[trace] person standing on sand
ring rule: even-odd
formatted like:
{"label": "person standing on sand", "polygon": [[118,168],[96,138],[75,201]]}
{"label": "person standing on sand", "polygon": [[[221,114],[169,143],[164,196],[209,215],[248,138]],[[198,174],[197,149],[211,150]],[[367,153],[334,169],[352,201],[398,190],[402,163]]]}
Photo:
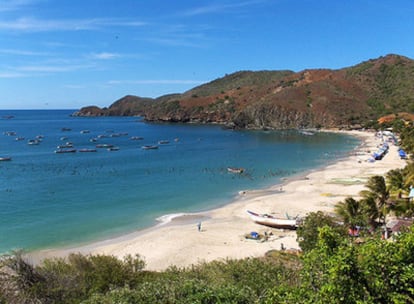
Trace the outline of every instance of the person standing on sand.
{"label": "person standing on sand", "polygon": [[201,222],[198,222],[197,226],[199,233],[201,230]]}

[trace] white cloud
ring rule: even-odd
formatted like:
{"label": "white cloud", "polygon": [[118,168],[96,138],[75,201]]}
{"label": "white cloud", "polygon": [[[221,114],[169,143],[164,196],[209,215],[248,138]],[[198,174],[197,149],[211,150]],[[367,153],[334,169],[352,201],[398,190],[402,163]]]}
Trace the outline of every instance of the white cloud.
{"label": "white cloud", "polygon": [[96,30],[104,28],[108,26],[131,27],[145,26],[147,24],[143,22],[114,19],[75,19],[53,20],[46,20],[23,17],[14,20],[4,21],[0,21],[0,30],[8,30],[19,31],[34,32],[57,31],[68,31],[91,30]]}
{"label": "white cloud", "polygon": [[71,64],[69,65],[33,65],[21,66],[14,69],[17,71],[25,72],[46,73],[67,72],[79,70],[89,68],[92,66],[90,65],[75,65]]}
{"label": "white cloud", "polygon": [[18,78],[25,77],[25,75],[21,73],[15,72],[0,72],[0,78]]}
{"label": "white cloud", "polygon": [[219,13],[228,12],[234,9],[253,5],[264,2],[264,0],[253,0],[249,1],[246,1],[230,3],[225,3],[215,4],[197,7],[186,11],[182,14],[185,16],[193,16],[209,14],[215,13]]}
{"label": "white cloud", "polygon": [[19,10],[20,9],[24,7],[32,4],[39,1],[29,0],[0,0],[0,12],[11,11]]}
{"label": "white cloud", "polygon": [[102,53],[96,53],[92,54],[92,58],[96,59],[105,60],[116,58],[121,56],[119,54],[104,52],[100,52]]}
{"label": "white cloud", "polygon": [[5,48],[7,49],[0,49],[0,54],[16,55],[25,56],[47,56],[51,54],[44,52],[39,52],[23,50],[13,49],[9,49]]}

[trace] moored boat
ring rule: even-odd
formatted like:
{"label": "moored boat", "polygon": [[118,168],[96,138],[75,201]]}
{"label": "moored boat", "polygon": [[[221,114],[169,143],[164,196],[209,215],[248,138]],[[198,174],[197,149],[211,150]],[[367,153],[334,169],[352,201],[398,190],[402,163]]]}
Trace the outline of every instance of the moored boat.
{"label": "moored boat", "polygon": [[114,147],[114,145],[110,144],[98,144],[97,143],[96,148],[108,148],[106,149]]}
{"label": "moored boat", "polygon": [[32,139],[28,140],[27,144],[30,145],[39,145],[40,141],[41,140],[35,139]]}
{"label": "moored boat", "polygon": [[253,221],[259,224],[275,228],[284,229],[293,229],[291,230],[297,229],[297,228],[299,224],[299,220],[297,219],[290,219],[278,218],[268,214],[259,214],[249,210],[247,210],[248,213]]}
{"label": "moored boat", "polygon": [[139,136],[133,136],[129,139],[132,140],[143,140],[143,137]]}
{"label": "moored boat", "polygon": [[0,161],[10,161],[13,159],[10,157],[0,157]]}
{"label": "moored boat", "polygon": [[227,168],[228,172],[233,173],[237,173],[239,174],[244,172],[244,168],[237,168],[233,167],[229,167]]}
{"label": "moored boat", "polygon": [[77,150],[80,152],[97,152],[97,149],[82,148],[82,149]]}
{"label": "moored boat", "polygon": [[158,146],[156,145],[145,145],[141,147],[142,149],[147,150],[151,150],[158,149]]}
{"label": "moored boat", "polygon": [[78,150],[74,149],[57,149],[59,150],[55,150],[55,153],[59,154],[64,153],[74,153]]}
{"label": "moored boat", "polygon": [[73,144],[68,144],[68,143],[64,145],[58,145],[57,147],[58,149],[62,149],[73,148]]}

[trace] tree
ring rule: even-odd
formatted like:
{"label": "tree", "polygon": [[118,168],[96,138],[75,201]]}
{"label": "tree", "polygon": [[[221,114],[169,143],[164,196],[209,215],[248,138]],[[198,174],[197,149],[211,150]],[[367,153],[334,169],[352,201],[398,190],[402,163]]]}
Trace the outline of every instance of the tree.
{"label": "tree", "polygon": [[409,231],[403,233],[392,242],[385,241],[378,239],[373,239],[361,246],[359,252],[359,266],[365,277],[365,281],[364,288],[368,291],[372,298],[374,303],[414,303],[414,226],[412,226]]}
{"label": "tree", "polygon": [[344,202],[339,202],[335,207],[335,213],[343,220],[344,224],[348,226],[349,228],[354,229],[358,226],[365,226],[366,223],[363,211],[362,204],[358,201],[351,197],[347,197]]}
{"label": "tree", "polygon": [[304,255],[303,261],[301,293],[303,297],[299,303],[414,303],[414,226],[408,231],[403,233],[392,242],[374,238],[364,243],[357,245],[340,238],[332,229],[326,226],[320,229],[317,243],[314,249]]}
{"label": "tree", "polygon": [[384,177],[376,175],[369,178],[365,187],[369,188],[360,192],[363,198],[363,203],[368,207],[370,219],[371,223],[376,221],[378,219],[381,223],[385,223],[385,218],[389,210],[389,200],[390,196],[385,181]]}
{"label": "tree", "polygon": [[388,188],[390,192],[397,192],[401,190],[406,190],[406,186],[404,180],[405,180],[403,172],[403,169],[395,169],[388,171],[386,174],[386,180],[387,188]]}
{"label": "tree", "polygon": [[345,235],[345,231],[343,227],[338,224],[333,217],[327,215],[320,211],[309,213],[304,220],[299,226],[297,230],[297,240],[302,251],[306,252],[312,250],[316,245],[318,240],[318,236],[319,232],[318,229],[324,226],[328,226],[331,227],[340,234]]}
{"label": "tree", "polygon": [[357,303],[364,299],[368,299],[366,293],[363,287],[364,283],[364,276],[359,268],[358,261],[357,248],[345,239],[330,227],[326,226],[319,229],[318,241],[314,249],[304,255],[303,259],[304,263],[302,271],[302,283],[301,288],[305,294],[306,302],[303,298],[301,303]]}

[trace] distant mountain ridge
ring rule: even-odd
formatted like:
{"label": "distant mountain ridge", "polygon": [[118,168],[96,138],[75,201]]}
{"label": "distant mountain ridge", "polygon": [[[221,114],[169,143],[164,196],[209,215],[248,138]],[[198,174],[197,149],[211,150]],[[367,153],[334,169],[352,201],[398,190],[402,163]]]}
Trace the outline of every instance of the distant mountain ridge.
{"label": "distant mountain ridge", "polygon": [[165,95],[154,99],[128,95],[116,101],[106,109],[92,106],[82,108],[74,115],[85,116],[128,116],[137,115],[144,116],[147,121],[173,122],[214,123],[224,124],[236,128],[268,129],[309,128],[322,127],[326,128],[362,125],[388,114],[403,112],[414,113],[414,60],[400,55],[392,54],[363,62],[354,66],[335,70],[327,69],[311,69],[298,72],[288,71],[239,71],[196,87],[182,94]]}

